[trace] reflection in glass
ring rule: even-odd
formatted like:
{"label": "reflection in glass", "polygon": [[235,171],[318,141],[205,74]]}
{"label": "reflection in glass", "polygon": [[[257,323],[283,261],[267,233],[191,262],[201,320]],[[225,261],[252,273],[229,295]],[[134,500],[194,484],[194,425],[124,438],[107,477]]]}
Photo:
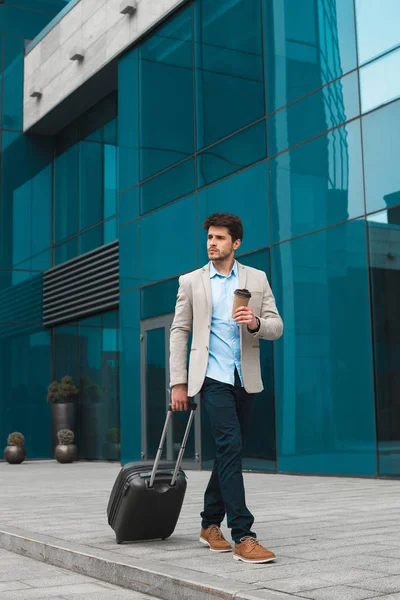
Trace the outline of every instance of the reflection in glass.
{"label": "reflection in glass", "polygon": [[243,168],[266,158],[266,131],[265,120],[262,121],[248,128],[213,146],[197,156],[198,184],[199,188],[214,182]]}
{"label": "reflection in glass", "polygon": [[272,247],[273,265],[273,288],[285,325],[285,334],[275,345],[275,373],[279,471],[349,475],[376,475],[376,446],[368,274],[365,221],[360,219]]}
{"label": "reflection in glass", "polygon": [[201,264],[208,262],[206,247],[206,234],[202,228],[203,221],[211,214],[217,212],[227,212],[240,215],[242,219],[244,228],[244,238],[240,248],[240,253],[250,252],[267,245],[269,241],[268,188],[268,173],[266,161],[233,175],[202,190],[198,194],[198,226],[199,252],[199,260]]}
{"label": "reflection in glass", "polygon": [[3,127],[13,130],[22,130],[23,82],[24,41],[25,40],[18,38],[4,36],[4,62],[3,71],[4,75],[3,106]]}
{"label": "reflection in glass", "polygon": [[399,26],[400,18],[400,5],[398,0],[356,0],[356,14],[359,63],[361,65],[370,60],[400,44]]}
{"label": "reflection in glass", "polygon": [[215,2],[215,0],[198,0],[195,4],[195,43],[197,122],[197,150],[201,149],[256,120],[264,115],[264,81],[263,74],[261,0],[238,0],[234,2]]}
{"label": "reflection in glass", "polygon": [[386,476],[400,476],[400,372],[399,368],[400,358],[400,312],[398,306],[398,301],[400,294],[400,208],[395,208],[368,216],[368,226],[373,318],[376,391],[376,407],[379,459],[379,474]]}
{"label": "reflection in glass", "polygon": [[195,187],[194,164],[194,159],[192,158],[147,181],[140,186],[140,202],[141,206],[140,211],[142,215],[155,209],[161,206],[193,192]]}
{"label": "reflection in glass", "polygon": [[[261,373],[264,386],[264,391],[257,395],[253,410],[251,425],[244,448],[244,455],[243,464],[244,468],[253,470],[272,471],[276,470],[275,405],[273,359],[273,345],[266,341],[260,341],[260,353]],[[266,249],[261,251],[249,254],[238,258],[240,263],[264,271],[270,281],[270,250]]]}
{"label": "reflection in glass", "polygon": [[[165,328],[150,330],[146,334],[146,382],[145,386],[146,392],[146,410],[147,414],[146,425],[147,441],[146,458],[150,459],[155,458],[160,440],[160,432],[162,431],[166,415],[166,361]],[[166,445],[165,443],[162,457],[166,457]]]}
{"label": "reflection in glass", "polygon": [[193,154],[194,148],[193,56],[192,39],[192,15],[193,7],[189,6],[164,26],[156,30],[153,35],[139,47],[140,115],[140,179],[143,180]]}
{"label": "reflection in glass", "polygon": [[172,313],[174,313],[178,289],[178,278],[173,278],[165,281],[145,287],[140,290],[141,298],[141,319],[146,319]]}
{"label": "reflection in glass", "polygon": [[353,3],[346,0],[334,0],[328,2],[324,0],[302,0],[301,4],[292,0],[264,0],[264,35],[267,88],[267,112],[272,112],[352,70],[356,67],[356,51]]}
{"label": "reflection in glass", "polygon": [[119,191],[121,192],[137,184],[139,179],[139,154],[138,150],[139,142],[139,122],[138,118],[139,94],[138,50],[136,49],[127,54],[119,61],[118,70],[118,131],[119,153]]}
{"label": "reflection in glass", "polygon": [[51,380],[50,365],[50,348],[51,340],[49,331],[43,331],[40,323],[35,325],[25,323],[15,324],[8,324],[0,323],[0,436],[4,443],[9,433],[13,431],[21,431],[25,437],[25,445],[28,458],[45,459],[51,459],[51,413],[49,405],[45,401],[48,386]]}
{"label": "reflection in glass", "polygon": [[119,408],[117,395],[119,375],[118,332],[116,326],[116,313],[108,326],[108,318],[102,320],[102,327],[92,319],[86,319],[77,323],[54,328],[53,339],[53,349],[54,379],[60,380],[64,375],[71,375],[79,389],[78,403],[76,411],[76,434],[79,458],[91,460],[119,460]]}
{"label": "reflection in glass", "polygon": [[268,118],[268,155],[275,154],[300,143],[359,115],[358,77],[356,73],[352,73],[278,112]]}
{"label": "reflection in glass", "polygon": [[141,285],[168,278],[195,269],[196,265],[196,200],[195,196],[190,196],[142,218],[140,222],[140,269]]}
{"label": "reflection in glass", "polygon": [[400,203],[400,172],[398,159],[400,152],[400,131],[396,125],[400,120],[400,102],[398,101],[367,115],[362,119],[365,180],[367,213],[378,211]]}
{"label": "reflection in glass", "polygon": [[361,103],[363,113],[373,109],[384,103],[392,101],[400,96],[400,84],[398,75],[400,68],[400,49],[399,49],[361,68],[360,73]]}
{"label": "reflection in glass", "polygon": [[357,120],[286,152],[269,161],[271,184],[271,203],[272,237],[274,243],[345,221],[350,218],[361,216],[364,212],[364,200],[361,145],[360,122]]}

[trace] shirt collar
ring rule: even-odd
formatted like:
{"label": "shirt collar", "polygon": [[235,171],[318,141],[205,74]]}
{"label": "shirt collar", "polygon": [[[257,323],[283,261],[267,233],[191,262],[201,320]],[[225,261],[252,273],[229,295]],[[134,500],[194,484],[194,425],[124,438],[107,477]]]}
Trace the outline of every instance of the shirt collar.
{"label": "shirt collar", "polygon": [[[223,277],[217,270],[214,265],[212,261],[210,261],[210,279],[214,278],[212,277],[218,276]],[[229,278],[232,274],[237,277],[238,273],[238,267],[237,262],[235,259],[233,267],[231,271],[228,276]]]}

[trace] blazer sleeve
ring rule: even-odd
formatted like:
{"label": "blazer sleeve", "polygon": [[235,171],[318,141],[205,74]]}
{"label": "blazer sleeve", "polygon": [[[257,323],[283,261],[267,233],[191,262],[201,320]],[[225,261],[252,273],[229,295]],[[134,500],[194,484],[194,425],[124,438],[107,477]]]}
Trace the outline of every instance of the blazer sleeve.
{"label": "blazer sleeve", "polygon": [[192,328],[193,318],[193,314],[192,297],[190,284],[182,275],[179,279],[179,286],[175,310],[175,316],[170,331],[170,387],[180,384],[186,384],[188,381],[187,358],[188,342],[189,334]]}
{"label": "blazer sleeve", "polygon": [[262,305],[260,317],[260,329],[252,335],[256,338],[263,339],[272,341],[280,338],[283,333],[283,322],[278,312],[276,305],[274,296],[265,273],[264,272],[263,293]]}

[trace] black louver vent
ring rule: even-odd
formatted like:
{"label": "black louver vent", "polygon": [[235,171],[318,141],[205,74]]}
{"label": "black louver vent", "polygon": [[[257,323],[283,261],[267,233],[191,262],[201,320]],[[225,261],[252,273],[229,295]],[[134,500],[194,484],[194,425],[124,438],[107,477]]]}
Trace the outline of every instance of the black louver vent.
{"label": "black louver vent", "polygon": [[43,327],[52,327],[70,321],[74,321],[99,312],[103,312],[118,307],[119,301],[119,246],[117,240],[53,268],[44,273],[43,286]]}

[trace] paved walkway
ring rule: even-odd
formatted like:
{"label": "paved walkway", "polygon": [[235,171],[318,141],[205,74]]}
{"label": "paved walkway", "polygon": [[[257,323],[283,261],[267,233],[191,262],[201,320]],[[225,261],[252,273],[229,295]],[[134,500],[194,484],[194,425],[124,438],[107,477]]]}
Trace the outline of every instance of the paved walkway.
{"label": "paved walkway", "polygon": [[[245,474],[248,504],[256,518],[255,530],[261,540],[278,555],[277,562],[266,565],[247,565],[233,561],[231,554],[212,554],[198,542],[199,522],[203,491],[209,476],[208,472],[188,472],[188,489],[180,520],[173,536],[168,540],[117,546],[106,519],[106,508],[110,491],[119,469],[119,465],[103,463],[79,463],[64,465],[50,462],[27,462],[16,467],[0,462],[0,547],[13,546],[6,534],[10,532],[20,540],[25,533],[49,547],[54,544],[75,552],[75,559],[68,564],[72,570],[89,573],[78,565],[86,551],[110,563],[129,565],[131,570],[124,580],[118,580],[118,570],[115,582],[168,599],[209,598],[283,600],[306,598],[317,600],[359,600],[378,597],[393,600],[400,600],[400,481],[256,474]],[[179,581],[186,582],[186,587],[179,588]],[[148,578],[152,572],[158,583]],[[41,560],[50,560],[45,553]]]}
{"label": "paved walkway", "polygon": [[0,550],[0,600],[31,600],[35,599],[52,600],[149,600],[153,597],[129,590],[88,577],[73,573],[64,569],[41,563],[35,560],[4,550]]}

